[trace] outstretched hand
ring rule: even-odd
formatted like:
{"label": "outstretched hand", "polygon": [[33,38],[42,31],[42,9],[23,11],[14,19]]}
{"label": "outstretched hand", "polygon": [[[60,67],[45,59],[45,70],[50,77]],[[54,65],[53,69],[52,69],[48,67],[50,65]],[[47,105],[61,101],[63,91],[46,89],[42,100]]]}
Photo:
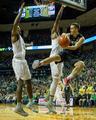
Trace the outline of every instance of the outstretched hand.
{"label": "outstretched hand", "polygon": [[32,63],[32,68],[35,69],[37,69],[40,65],[40,61],[38,60],[34,60],[33,65]]}
{"label": "outstretched hand", "polygon": [[24,7],[25,3],[25,0],[23,0],[21,3],[21,7]]}

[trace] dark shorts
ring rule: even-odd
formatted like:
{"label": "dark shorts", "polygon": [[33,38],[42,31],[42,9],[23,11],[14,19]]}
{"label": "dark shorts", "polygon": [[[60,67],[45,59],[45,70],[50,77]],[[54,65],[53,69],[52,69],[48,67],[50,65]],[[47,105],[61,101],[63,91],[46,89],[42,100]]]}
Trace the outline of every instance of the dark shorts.
{"label": "dark shorts", "polygon": [[81,53],[78,51],[73,51],[75,52],[68,50],[63,50],[63,51],[59,53],[60,57],[61,57],[61,61],[56,63],[64,62],[65,65],[67,63],[71,66],[73,66],[76,62],[81,61],[82,61],[81,57]]}

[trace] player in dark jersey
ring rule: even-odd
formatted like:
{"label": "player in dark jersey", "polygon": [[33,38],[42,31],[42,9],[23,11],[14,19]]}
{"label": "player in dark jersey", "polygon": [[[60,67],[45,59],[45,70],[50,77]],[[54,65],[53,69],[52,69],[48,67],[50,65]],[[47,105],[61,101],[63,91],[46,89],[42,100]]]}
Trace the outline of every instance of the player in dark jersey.
{"label": "player in dark jersey", "polygon": [[[38,60],[34,61],[32,67],[33,65],[33,69],[35,69],[39,67],[44,65],[49,64],[52,62],[54,62],[58,64],[59,63],[63,61],[64,61],[65,65],[66,64],[66,60],[69,64],[74,65],[74,68],[70,74],[70,75],[65,78],[63,82],[64,82],[65,86],[67,86],[70,82],[73,79],[77,76],[81,74],[80,73],[83,69],[85,65],[83,61],[82,61],[80,57],[81,57],[80,54],[80,48],[82,45],[84,41],[84,39],[83,34],[82,36],[79,32],[80,28],[80,25],[78,23],[74,23],[70,25],[70,33],[62,33],[64,34],[68,37],[69,37],[71,43],[69,47],[68,45],[68,47],[64,48],[63,52],[61,52],[55,55],[49,57],[41,61]],[[53,99],[51,96],[51,101],[52,103]]]}
{"label": "player in dark jersey", "polygon": [[74,68],[69,76],[64,79],[64,83],[65,85],[69,84],[69,82],[77,76],[81,74],[80,73],[83,69],[85,65],[83,61],[82,61],[80,57],[81,57],[80,54],[80,48],[82,45],[85,39],[81,33],[80,35],[80,25],[77,23],[72,23],[70,26],[70,33],[62,33],[64,34],[69,37],[69,38],[71,42],[70,46],[69,46],[65,48],[64,48],[63,52],[61,52],[56,55],[51,56],[41,61],[37,60],[33,62],[33,65],[32,65],[34,69],[35,69],[41,66],[49,64],[54,61],[58,64],[59,63],[63,61],[64,61],[65,64],[67,62],[65,61],[70,62],[68,63],[74,65]]}
{"label": "player in dark jersey", "polygon": [[[74,68],[68,77],[65,78],[63,82],[64,82],[65,85],[68,85],[70,81],[76,77],[76,76],[80,75],[80,73],[83,69],[85,65],[83,61],[82,61],[80,57],[81,57],[80,54],[80,48],[82,45],[84,41],[84,39],[83,34],[82,36],[79,32],[80,28],[80,25],[78,23],[74,23],[70,25],[70,33],[62,33],[65,34],[68,38],[69,36],[70,42],[71,40],[71,45],[65,48],[64,48],[63,52],[61,52],[56,55],[51,56],[41,61],[37,60],[34,61],[32,66],[33,68],[34,69],[35,69],[41,66],[45,65],[50,64],[50,63],[55,61],[57,64],[63,61],[64,61],[65,64],[67,60],[67,63],[68,61],[70,65],[72,63],[73,66],[74,64]],[[51,102],[53,101],[53,97],[50,97]]]}

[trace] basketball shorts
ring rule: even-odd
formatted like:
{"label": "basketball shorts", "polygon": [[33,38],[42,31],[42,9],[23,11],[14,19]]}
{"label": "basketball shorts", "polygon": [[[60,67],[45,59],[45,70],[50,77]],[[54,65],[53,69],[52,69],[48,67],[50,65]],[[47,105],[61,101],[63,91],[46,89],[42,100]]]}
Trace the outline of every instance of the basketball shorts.
{"label": "basketball shorts", "polygon": [[[60,79],[63,73],[62,74],[63,64],[62,62],[57,64],[55,62],[51,62],[53,63],[50,63],[51,72],[52,78],[56,78]],[[53,40],[52,43],[52,48],[50,56],[53,56],[57,54],[61,51],[62,51],[61,47],[59,46],[57,41],[55,40]]]}
{"label": "basketball shorts", "polygon": [[63,67],[63,63],[60,63],[56,64],[55,62],[51,62],[53,63],[50,63],[51,72],[52,78],[56,78],[60,79],[63,73],[62,72]]}
{"label": "basketball shorts", "polygon": [[31,79],[31,74],[26,60],[22,60],[14,59],[12,61],[12,65],[15,75],[16,79],[19,80],[19,79],[23,80],[27,80]]}
{"label": "basketball shorts", "polygon": [[64,62],[65,66],[67,62],[69,65],[69,66],[73,66],[76,62],[81,61],[82,61],[81,56],[80,58],[81,55],[82,54],[77,51],[74,52],[69,50],[63,50],[63,51],[59,53],[60,57],[61,57],[61,61],[60,62],[56,62],[56,64],[59,63]]}

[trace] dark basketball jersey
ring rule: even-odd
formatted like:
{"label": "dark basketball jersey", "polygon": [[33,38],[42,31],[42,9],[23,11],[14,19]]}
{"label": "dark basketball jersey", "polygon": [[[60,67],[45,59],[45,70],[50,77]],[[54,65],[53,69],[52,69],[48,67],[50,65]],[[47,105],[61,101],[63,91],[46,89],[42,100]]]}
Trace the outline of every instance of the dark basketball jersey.
{"label": "dark basketball jersey", "polygon": [[[75,50],[71,50],[65,49],[61,52],[59,54],[61,58],[61,61],[60,62],[56,62],[54,63],[59,63],[64,61],[66,64],[66,62],[70,62],[70,65],[72,65],[79,60],[81,60],[81,56],[82,52],[81,51],[81,47]],[[68,36],[70,40],[70,46],[74,46],[80,39],[80,38],[84,38],[82,34],[79,33],[76,37],[73,36],[69,33],[67,33]]]}
{"label": "dark basketball jersey", "polygon": [[[73,36],[69,33],[67,33],[68,36],[70,40],[70,46],[74,46],[80,39],[80,38],[84,38],[84,36],[80,33],[75,37]],[[81,47],[76,50],[66,50],[69,51],[75,54],[80,54],[80,48],[81,48]]]}
{"label": "dark basketball jersey", "polygon": [[71,43],[70,42],[70,46],[74,45],[76,45],[74,44],[78,42],[80,38],[84,38],[84,36],[83,35],[79,33],[76,37],[73,36],[69,33],[67,34],[69,38]]}

